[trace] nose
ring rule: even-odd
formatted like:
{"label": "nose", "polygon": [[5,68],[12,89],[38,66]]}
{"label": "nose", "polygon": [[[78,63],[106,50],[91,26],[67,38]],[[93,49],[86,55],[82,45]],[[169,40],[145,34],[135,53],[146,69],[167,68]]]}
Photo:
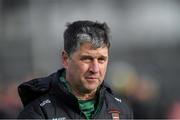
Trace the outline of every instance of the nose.
{"label": "nose", "polygon": [[100,68],[99,69],[99,64],[97,60],[93,60],[90,66],[90,71],[94,73],[95,73],[99,72]]}

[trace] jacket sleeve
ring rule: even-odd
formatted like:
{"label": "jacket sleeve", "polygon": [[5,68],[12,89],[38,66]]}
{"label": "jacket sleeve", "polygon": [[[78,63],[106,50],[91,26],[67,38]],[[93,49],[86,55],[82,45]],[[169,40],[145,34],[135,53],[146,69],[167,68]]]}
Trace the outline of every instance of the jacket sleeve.
{"label": "jacket sleeve", "polygon": [[30,104],[24,107],[24,108],[19,114],[17,118],[20,119],[45,119],[44,115],[41,109],[38,104],[33,104],[35,103],[31,104]]}

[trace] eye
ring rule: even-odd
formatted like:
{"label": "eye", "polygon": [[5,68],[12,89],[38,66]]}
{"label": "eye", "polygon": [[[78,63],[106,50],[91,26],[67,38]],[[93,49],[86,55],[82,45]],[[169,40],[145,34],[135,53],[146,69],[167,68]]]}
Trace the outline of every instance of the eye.
{"label": "eye", "polygon": [[82,56],[81,61],[88,63],[92,61],[92,58],[88,57],[83,57]]}
{"label": "eye", "polygon": [[98,61],[99,63],[103,63],[108,59],[104,57],[100,57],[99,59],[98,57]]}

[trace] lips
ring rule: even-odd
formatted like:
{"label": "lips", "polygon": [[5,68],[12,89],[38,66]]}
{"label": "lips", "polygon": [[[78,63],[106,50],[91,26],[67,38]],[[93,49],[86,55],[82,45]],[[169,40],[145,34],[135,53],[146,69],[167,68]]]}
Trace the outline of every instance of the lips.
{"label": "lips", "polygon": [[90,76],[89,77],[85,77],[86,79],[90,81],[94,81],[98,79],[98,77],[94,77]]}
{"label": "lips", "polygon": [[85,78],[92,79],[98,79],[98,77],[87,77]]}

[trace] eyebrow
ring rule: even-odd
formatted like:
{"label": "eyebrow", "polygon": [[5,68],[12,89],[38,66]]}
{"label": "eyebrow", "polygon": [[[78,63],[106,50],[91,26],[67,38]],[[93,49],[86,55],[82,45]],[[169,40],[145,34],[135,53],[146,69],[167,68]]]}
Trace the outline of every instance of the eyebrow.
{"label": "eyebrow", "polygon": [[[82,58],[92,58],[90,59],[94,58],[93,56],[89,55],[87,55],[83,54],[79,56]],[[96,56],[95,58],[102,58],[107,59],[108,57],[109,56],[99,55],[101,56]]]}

